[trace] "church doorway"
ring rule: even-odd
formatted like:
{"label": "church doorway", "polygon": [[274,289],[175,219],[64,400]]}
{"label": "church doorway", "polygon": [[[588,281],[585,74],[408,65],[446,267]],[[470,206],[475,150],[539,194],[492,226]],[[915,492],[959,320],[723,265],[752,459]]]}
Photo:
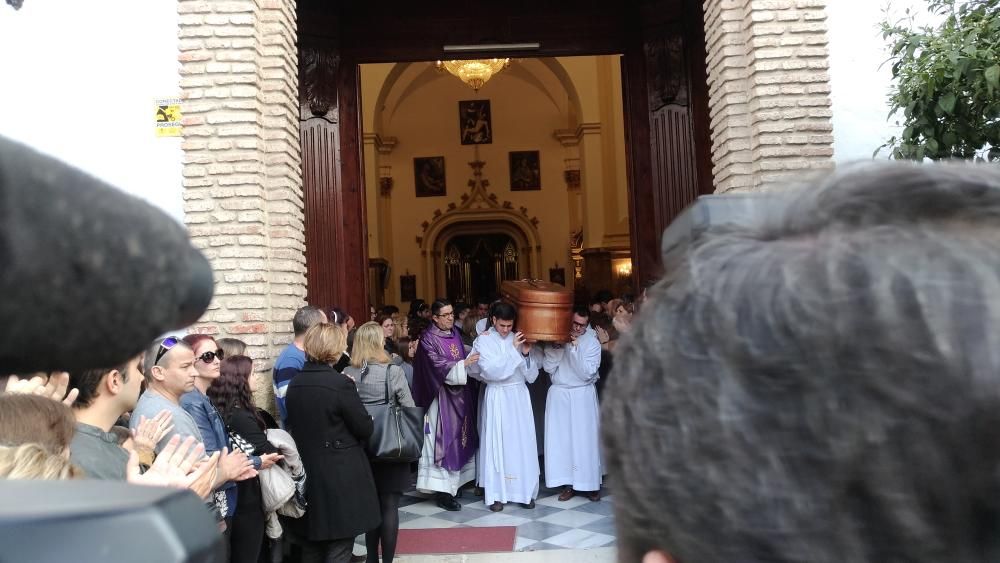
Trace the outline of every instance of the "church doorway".
{"label": "church doorway", "polygon": [[[529,248],[534,277],[572,280],[580,269],[577,259],[606,273],[602,286],[614,287],[615,260],[626,260],[617,251],[627,247],[629,263],[619,269],[630,272],[637,292],[659,275],[659,235],[672,218],[699,195],[713,190],[703,14],[701,0],[627,0],[618,4],[599,0],[550,0],[542,1],[478,0],[462,3],[415,3],[391,0],[375,4],[302,0],[297,3],[301,112],[300,132],[304,201],[308,301],[320,304],[338,303],[360,317],[381,290],[388,304],[401,301],[403,281],[427,300],[444,287],[424,265],[444,258],[427,245],[420,226],[447,212],[469,176],[465,165],[484,160],[497,206],[517,214],[523,206],[523,220],[544,223],[571,206],[523,205],[504,192],[533,184],[520,178],[511,186],[508,170],[515,153],[535,152],[535,145],[509,146],[501,153],[481,155],[473,149],[490,145],[464,144],[450,157],[427,142],[440,131],[458,126],[458,107],[450,108],[450,116],[395,144],[392,131],[365,128],[362,100],[382,103],[378,91],[366,91],[364,76],[367,65],[412,66],[407,88],[397,91],[401,97],[417,93],[434,80],[427,67],[438,60],[508,57],[529,61],[527,81],[552,94],[540,65],[548,66],[559,81],[559,67],[574,57],[611,57],[617,62],[625,147],[621,160],[585,139],[601,130],[582,115],[606,109],[607,100],[580,104],[564,94],[551,96],[553,105],[567,104],[567,120],[550,124],[547,138],[565,142],[567,131],[579,137],[582,155],[541,157],[541,168],[554,161],[565,186],[613,182],[604,171],[596,177],[559,161],[590,157],[591,162],[618,160],[627,177],[624,199],[629,227],[623,241],[591,243],[592,229],[583,231],[583,252],[554,258],[545,248],[579,236],[574,230],[542,235],[543,248]],[[397,190],[403,176],[413,178],[416,165],[430,177],[445,169],[447,185],[424,181],[420,204],[404,211],[420,217],[416,231],[408,226],[409,241],[392,249],[395,256],[415,256],[412,267],[383,258],[376,246],[400,240],[392,217],[383,217],[381,232],[373,228],[372,217],[380,216],[379,197]],[[500,140],[512,114],[494,105],[491,132],[472,141]],[[400,154],[390,174],[380,169],[377,155],[386,151]],[[483,90],[467,92],[459,101],[480,103],[488,99],[489,83]],[[580,84],[579,92],[588,92],[610,82],[607,75]],[[375,261],[379,260],[380,275],[363,276]],[[592,209],[608,203],[595,194],[588,204]],[[415,145],[428,149],[418,154],[401,155]],[[537,106],[533,104],[514,108],[524,114]],[[440,208],[430,204],[445,191]],[[553,184],[542,178],[542,191]],[[383,279],[387,286],[371,288]],[[523,169],[526,159],[515,162]]]}
{"label": "church doorway", "polygon": [[449,241],[445,248],[444,262],[446,295],[452,302],[476,303],[480,297],[489,300],[500,293],[500,286],[504,281],[520,279],[518,248],[513,239],[505,234],[458,235]]}

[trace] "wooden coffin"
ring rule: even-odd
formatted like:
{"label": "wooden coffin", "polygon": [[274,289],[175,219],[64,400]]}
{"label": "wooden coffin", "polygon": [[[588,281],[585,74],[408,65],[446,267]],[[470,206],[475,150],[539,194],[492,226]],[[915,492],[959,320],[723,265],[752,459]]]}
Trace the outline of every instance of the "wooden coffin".
{"label": "wooden coffin", "polygon": [[562,285],[536,280],[523,280],[521,281],[504,281],[501,287],[502,298],[516,306],[518,310],[516,330],[523,332],[527,340],[533,342],[538,341],[565,342],[569,341],[572,322],[573,293]]}

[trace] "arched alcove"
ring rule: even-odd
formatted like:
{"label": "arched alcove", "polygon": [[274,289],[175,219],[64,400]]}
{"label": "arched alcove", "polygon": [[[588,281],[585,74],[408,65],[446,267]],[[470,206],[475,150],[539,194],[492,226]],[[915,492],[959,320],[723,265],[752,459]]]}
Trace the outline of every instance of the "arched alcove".
{"label": "arched alcove", "polygon": [[[516,279],[532,276],[532,255],[536,252],[535,247],[521,228],[511,221],[502,219],[490,219],[484,220],[480,217],[475,220],[458,220],[441,229],[431,248],[430,259],[434,280],[435,295],[454,297],[448,290],[446,263],[449,249],[454,241],[470,238],[486,238],[499,235],[512,242],[515,248],[514,257],[516,264],[513,275],[509,269],[495,280],[498,285],[489,289],[481,288],[479,292],[491,294],[497,294],[502,279]],[[467,300],[477,296],[463,295]]]}
{"label": "arched alcove", "polygon": [[541,243],[536,226],[522,213],[501,207],[497,208],[456,210],[450,213],[442,215],[426,230],[421,242],[424,287],[433,288],[435,297],[446,295],[445,250],[450,242],[457,237],[490,233],[507,235],[516,243],[518,251],[518,272],[522,278],[536,277],[541,270]]}

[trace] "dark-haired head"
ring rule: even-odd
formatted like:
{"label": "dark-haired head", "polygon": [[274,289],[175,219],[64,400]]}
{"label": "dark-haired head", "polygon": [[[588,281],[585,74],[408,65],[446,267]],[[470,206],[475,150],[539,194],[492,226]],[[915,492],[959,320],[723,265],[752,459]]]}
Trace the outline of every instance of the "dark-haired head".
{"label": "dark-haired head", "polygon": [[592,300],[592,304],[598,303],[605,304],[613,299],[613,295],[610,291],[605,289],[606,290],[601,290],[595,293]]}
{"label": "dark-haired head", "polygon": [[224,420],[228,420],[234,409],[241,408],[246,410],[259,420],[256,414],[256,408],[251,387],[250,378],[254,376],[252,359],[246,356],[240,355],[226,358],[222,361],[219,377],[212,382],[206,393]]}
{"label": "dark-haired head", "polygon": [[491,309],[491,315],[494,319],[512,321],[516,320],[517,312],[515,305],[505,302],[495,302]]}
{"label": "dark-haired head", "polygon": [[341,308],[337,307],[330,307],[325,312],[329,323],[335,324],[339,326],[344,326],[347,320],[347,315]]}
{"label": "dark-haired head", "polygon": [[575,306],[573,309],[573,314],[584,318],[589,320],[591,316],[591,312],[588,307],[584,306]]}
{"label": "dark-haired head", "polygon": [[408,316],[412,318],[419,316],[420,312],[428,307],[424,299],[416,299],[410,302],[410,308]]}
{"label": "dark-haired head", "polygon": [[435,316],[440,314],[442,308],[449,306],[452,306],[452,304],[449,300],[445,299],[436,299],[431,305],[431,314]]}

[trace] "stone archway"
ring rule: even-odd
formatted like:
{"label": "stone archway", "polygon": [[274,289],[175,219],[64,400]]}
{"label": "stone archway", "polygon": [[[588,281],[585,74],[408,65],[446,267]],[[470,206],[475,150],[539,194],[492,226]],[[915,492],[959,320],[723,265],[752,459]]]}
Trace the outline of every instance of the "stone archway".
{"label": "stone archway", "polygon": [[423,223],[423,235],[417,238],[421,253],[421,275],[424,287],[434,289],[436,295],[445,295],[444,261],[444,250],[448,242],[457,236],[487,232],[495,232],[509,235],[518,245],[519,270],[523,277],[532,277],[541,272],[542,249],[541,240],[537,226],[538,218],[529,216],[527,208],[514,209],[510,202],[500,202],[495,194],[487,192],[488,182],[482,178],[482,162],[473,162],[474,177],[470,194],[464,195],[460,206],[453,205],[445,212],[436,211],[433,220]]}
{"label": "stone archway", "polygon": [[424,287],[433,287],[436,296],[447,296],[445,268],[446,250],[455,239],[472,235],[499,234],[509,237],[514,243],[517,249],[517,269],[520,278],[532,278],[540,269],[540,245],[530,239],[523,229],[510,219],[500,218],[488,218],[480,214],[470,215],[460,213],[444,227],[439,229],[425,259],[430,276],[428,280],[432,285]]}

